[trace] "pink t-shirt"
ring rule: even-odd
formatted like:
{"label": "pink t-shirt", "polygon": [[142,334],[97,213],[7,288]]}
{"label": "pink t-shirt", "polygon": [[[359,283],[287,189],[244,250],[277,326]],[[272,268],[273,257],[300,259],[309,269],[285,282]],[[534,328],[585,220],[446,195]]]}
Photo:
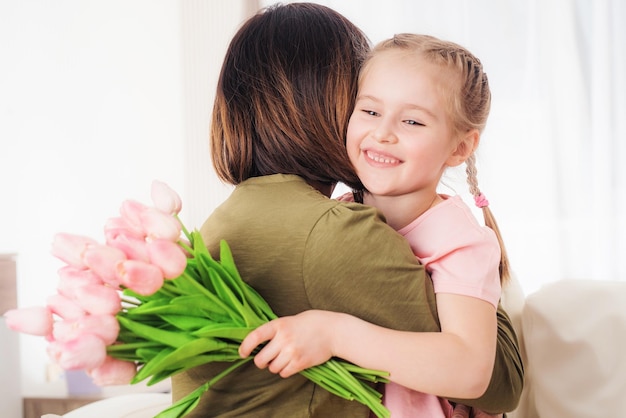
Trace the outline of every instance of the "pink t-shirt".
{"label": "pink t-shirt", "polygon": [[501,254],[497,237],[492,229],[478,223],[470,209],[459,196],[439,195],[445,200],[424,213],[412,222],[398,231],[402,235],[408,240],[414,253],[423,264],[432,277],[435,293],[449,293],[475,297],[487,301],[497,308],[501,293],[499,270],[499,265]]}
{"label": "pink t-shirt", "polygon": [[[487,227],[479,224],[469,208],[459,196],[452,196],[441,195],[445,200],[430,209],[398,232],[407,238],[414,252],[430,274],[433,282],[435,293],[449,293],[479,298],[488,302],[497,307],[501,292],[499,272],[500,248],[494,231]],[[426,417],[449,418],[452,414],[452,407],[448,401],[436,396],[415,391],[391,382],[385,385],[384,403],[391,412],[392,418],[415,417]]]}
{"label": "pink t-shirt", "polygon": [[[501,292],[499,272],[500,248],[494,231],[478,222],[467,205],[463,202],[460,196],[440,195],[444,200],[424,213],[412,222],[398,231],[402,235],[407,238],[415,254],[432,277],[435,293],[449,293],[474,297],[487,301],[497,308]],[[449,418],[452,414],[452,407],[448,401],[436,396],[415,391],[391,382],[385,385],[384,404],[390,411],[393,418],[423,417],[436,418]],[[351,194],[345,194],[339,200],[353,200]]]}

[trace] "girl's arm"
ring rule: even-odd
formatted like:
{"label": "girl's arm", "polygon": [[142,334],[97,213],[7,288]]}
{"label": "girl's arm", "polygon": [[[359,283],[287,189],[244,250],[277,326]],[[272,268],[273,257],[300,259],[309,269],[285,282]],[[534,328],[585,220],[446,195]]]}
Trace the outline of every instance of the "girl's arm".
{"label": "girl's arm", "polygon": [[436,296],[442,331],[435,333],[422,333],[397,331],[377,326],[346,314],[315,310],[307,311],[294,316],[280,318],[262,326],[250,333],[242,343],[239,353],[244,357],[249,356],[253,349],[265,341],[270,341],[255,357],[255,364],[261,368],[268,367],[270,371],[288,377],[306,368],[322,363],[334,356],[350,361],[362,367],[390,371],[390,380],[409,388],[438,396],[471,399],[481,396],[488,386],[492,373],[495,355],[497,324],[495,308],[487,302],[473,297],[441,293]]}

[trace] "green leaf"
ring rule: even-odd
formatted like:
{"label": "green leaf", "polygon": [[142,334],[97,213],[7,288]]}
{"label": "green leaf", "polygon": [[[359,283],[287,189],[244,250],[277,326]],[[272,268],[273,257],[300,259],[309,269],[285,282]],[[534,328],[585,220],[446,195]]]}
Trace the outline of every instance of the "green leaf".
{"label": "green leaf", "polygon": [[202,395],[207,391],[222,378],[237,368],[251,360],[252,356],[247,358],[240,360],[213,378],[208,382],[199,387],[188,395],[184,397],[170,407],[159,413],[155,418],[177,418],[182,417],[192,411],[197,405]]}
{"label": "green leaf", "polygon": [[213,321],[208,320],[207,317],[203,317],[184,315],[173,315],[163,314],[158,316],[174,327],[183,331],[190,332],[198,330],[204,327],[208,324],[213,324]]}
{"label": "green leaf", "polygon": [[181,399],[155,416],[155,418],[178,418],[183,417],[193,410],[198,404],[202,395],[209,390],[209,386],[207,382],[185,397]]}
{"label": "green leaf", "polygon": [[227,339],[236,341],[240,343],[248,334],[257,327],[242,327],[237,325],[221,324],[211,324],[190,333],[194,336],[202,338],[213,337],[223,339]]}
{"label": "green leaf", "polygon": [[119,324],[135,334],[150,341],[157,341],[175,348],[179,347],[195,339],[186,333],[168,331],[153,327],[154,326],[148,326],[142,323],[134,321],[121,315],[117,317]]}
{"label": "green leaf", "polygon": [[228,276],[232,281],[238,285],[241,290],[242,297],[246,304],[256,311],[258,317],[270,320],[277,317],[274,313],[269,305],[256,291],[241,278],[237,268],[229,246],[225,240],[220,240],[220,263],[228,274]]}
{"label": "green leaf", "polygon": [[[181,281],[178,285],[185,288],[187,294],[194,297],[199,298],[193,303],[199,305],[203,309],[209,312],[219,313],[221,318],[228,317],[234,319],[240,316],[234,308],[229,305],[228,301],[223,300],[215,293],[205,287],[201,284],[194,280],[182,277],[174,280],[186,279]],[[206,273],[211,274],[211,269]]]}
{"label": "green leaf", "polygon": [[229,344],[223,341],[217,339],[203,338],[198,338],[170,352],[166,355],[159,358],[158,364],[153,365],[150,370],[151,374],[163,370],[168,369],[179,364],[184,364],[185,361],[198,355],[212,352],[227,348]]}
{"label": "green leaf", "polygon": [[152,370],[157,369],[161,360],[169,355],[173,350],[170,348],[166,348],[157,353],[152,356],[150,360],[145,363],[137,372],[131,381],[131,384],[135,384],[151,376],[152,374]]}

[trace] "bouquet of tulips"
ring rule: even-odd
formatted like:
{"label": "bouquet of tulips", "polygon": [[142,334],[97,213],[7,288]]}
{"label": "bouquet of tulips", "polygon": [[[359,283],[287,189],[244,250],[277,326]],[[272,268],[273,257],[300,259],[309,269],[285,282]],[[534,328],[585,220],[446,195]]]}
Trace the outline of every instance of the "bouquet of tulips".
{"label": "bouquet of tulips", "polygon": [[[159,414],[158,418],[183,417],[196,406],[200,398],[216,381],[253,358],[242,358],[237,354],[240,343],[250,331],[276,317],[264,299],[241,279],[227,243],[221,240],[219,262],[210,255],[198,231],[188,232],[178,217],[182,204],[179,195],[165,183],[154,181],[151,188],[152,207],[130,199],[122,203],[119,216],[109,219],[104,226],[105,244],[84,236],[62,233],[55,235],[51,253],[66,264],[59,271],[58,292],[48,298],[45,306],[15,309],[5,313],[8,326],[16,331],[43,336],[49,341],[48,354],[64,370],[85,370],[98,385],[137,383],[148,379],[148,384],[154,384],[182,371],[213,361],[232,362],[231,366],[187,396]],[[385,381],[386,373],[358,367],[339,359],[331,359],[325,363],[302,371],[302,375],[338,396],[365,404],[379,417],[389,417],[389,411],[381,404],[381,395],[366,382]]]}

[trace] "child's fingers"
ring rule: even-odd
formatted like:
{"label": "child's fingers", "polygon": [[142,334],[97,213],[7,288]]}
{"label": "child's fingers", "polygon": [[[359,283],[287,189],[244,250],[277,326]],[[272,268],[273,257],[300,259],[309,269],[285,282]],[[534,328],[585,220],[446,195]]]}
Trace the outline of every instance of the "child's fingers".
{"label": "child's fingers", "polygon": [[260,326],[254,330],[249,333],[244,339],[241,344],[239,348],[239,355],[243,358],[250,356],[254,349],[258,346],[264,342],[271,340],[275,335],[276,331],[271,322],[269,322]]}
{"label": "child's fingers", "polygon": [[254,362],[257,367],[261,369],[268,368],[270,372],[275,373],[279,373],[284,366],[283,361],[279,360],[280,350],[280,345],[275,344],[273,340],[269,340],[271,341],[266,345],[255,355]]}

